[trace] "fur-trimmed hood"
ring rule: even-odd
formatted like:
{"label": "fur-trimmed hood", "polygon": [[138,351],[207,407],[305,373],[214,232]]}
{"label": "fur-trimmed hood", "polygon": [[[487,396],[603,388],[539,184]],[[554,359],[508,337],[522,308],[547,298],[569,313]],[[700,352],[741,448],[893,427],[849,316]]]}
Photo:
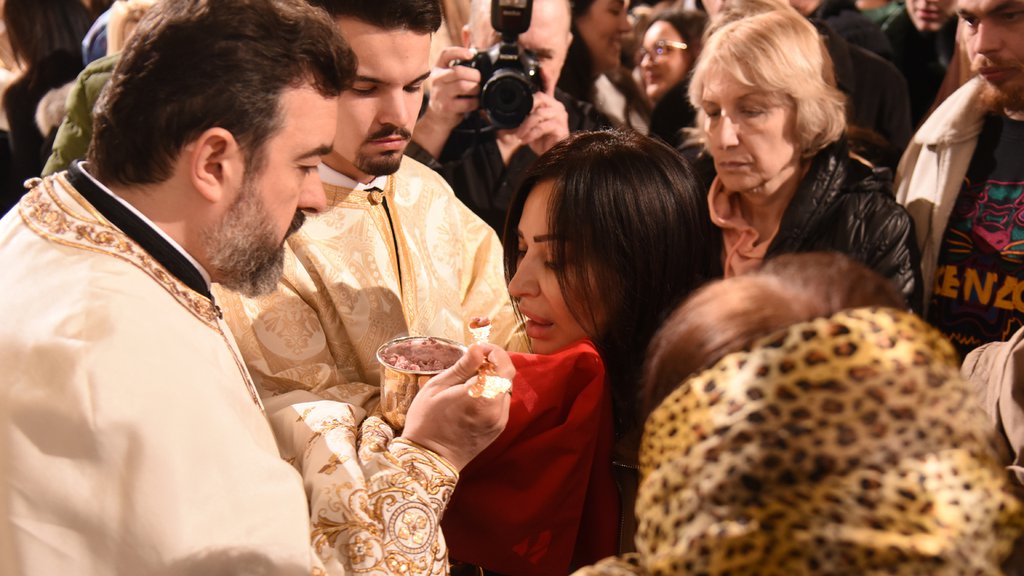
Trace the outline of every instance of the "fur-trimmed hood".
{"label": "fur-trimmed hood", "polygon": [[56,88],[50,90],[41,100],[36,110],[35,117],[35,122],[41,133],[46,137],[53,133],[60,125],[66,113],[66,103],[68,95],[74,83],[73,81]]}

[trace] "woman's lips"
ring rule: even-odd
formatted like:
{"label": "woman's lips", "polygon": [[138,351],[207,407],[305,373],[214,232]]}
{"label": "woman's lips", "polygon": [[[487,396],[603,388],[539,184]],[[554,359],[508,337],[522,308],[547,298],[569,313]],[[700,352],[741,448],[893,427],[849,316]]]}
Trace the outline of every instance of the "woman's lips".
{"label": "woman's lips", "polygon": [[526,321],[526,333],[528,337],[534,340],[544,340],[551,329],[553,325],[549,324],[539,324],[533,321]]}
{"label": "woman's lips", "polygon": [[611,58],[614,54],[614,59],[618,60],[620,55],[622,51],[622,42],[617,39],[609,42],[608,54]]}
{"label": "woman's lips", "polygon": [[553,323],[524,312],[523,315],[526,320],[525,324],[527,336],[532,339],[544,339],[547,334],[553,326]]}
{"label": "woman's lips", "polygon": [[720,171],[735,171],[745,169],[749,164],[748,162],[740,161],[725,161],[716,163],[716,168]]}

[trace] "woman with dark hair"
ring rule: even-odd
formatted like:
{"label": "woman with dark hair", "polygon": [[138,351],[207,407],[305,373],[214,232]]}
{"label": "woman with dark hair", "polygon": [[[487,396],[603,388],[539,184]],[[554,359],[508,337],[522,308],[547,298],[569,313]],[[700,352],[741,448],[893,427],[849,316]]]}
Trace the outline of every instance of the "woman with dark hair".
{"label": "woman with dark hair", "polygon": [[3,99],[3,107],[9,123],[12,160],[10,180],[2,183],[4,187],[0,200],[0,215],[18,201],[24,191],[22,184],[28,178],[39,176],[50,150],[44,150],[45,137],[36,126],[36,109],[40,101],[49,91],[73,80],[82,69],[81,42],[91,22],[90,14],[81,0],[6,0],[3,9],[3,17],[6,24],[14,56],[24,71],[23,75],[10,85]]}
{"label": "woman with dark hair", "polygon": [[[563,575],[567,570],[632,547],[636,459],[639,435],[638,387],[646,345],[668,312],[704,281],[718,274],[718,263],[706,246],[717,243],[700,187],[687,164],[669,146],[633,131],[576,132],[536,160],[511,205],[503,240],[509,289],[535,354],[510,354],[517,369],[508,424],[499,439],[461,472],[459,484],[445,514],[444,532],[453,557],[507,575]],[[560,564],[546,562],[567,535],[569,540]]]}
{"label": "woman with dark hair", "polygon": [[703,287],[678,308],[652,340],[643,383],[653,410],[646,420],[639,457],[641,481],[636,504],[638,523],[635,554],[605,560],[578,572],[576,576],[724,574],[744,575],[935,574],[997,574],[1024,526],[1022,508],[998,459],[991,427],[959,373],[956,355],[946,338],[918,317],[902,309],[902,298],[883,277],[837,253],[783,255],[751,273],[721,280]]}
{"label": "woman with dark hair", "polygon": [[701,11],[671,8],[655,13],[643,36],[638,65],[646,95],[653,107],[648,134],[660,138],[675,147],[680,147],[686,140],[681,130],[694,126],[697,113],[688,100],[689,74],[700,53],[707,15]]}
{"label": "woman with dark hair", "polygon": [[573,0],[571,4],[572,20],[571,31],[573,36],[557,87],[577,100],[593,104],[598,110],[617,124],[646,132],[651,109],[631,73],[634,64],[631,56],[624,61],[624,42],[633,31],[628,12],[629,0]]}
{"label": "woman with dark hair", "polygon": [[[524,317],[534,353],[550,353],[584,336],[594,341],[606,364],[616,404],[617,430],[622,433],[632,430],[637,421],[634,398],[647,343],[669,311],[692,290],[719,272],[719,262],[706,248],[718,244],[716,231],[707,218],[707,205],[689,166],[670,148],[657,141],[625,130],[574,134],[536,161],[510,207],[503,240],[509,289],[519,313]],[[553,282],[556,291],[542,282]]]}
{"label": "woman with dark hair", "polygon": [[[719,273],[719,263],[707,247],[719,245],[696,179],[686,163],[668,146],[628,130],[575,134],[538,159],[510,207],[503,240],[509,289],[518,313],[522,316],[534,353],[552,353],[582,338],[593,341],[605,365],[614,411],[616,477],[623,495],[623,510],[632,510],[629,483],[636,480],[633,473],[641,418],[637,406],[638,385],[647,344],[669,311],[699,285]],[[620,536],[628,542],[632,532],[627,527]]]}

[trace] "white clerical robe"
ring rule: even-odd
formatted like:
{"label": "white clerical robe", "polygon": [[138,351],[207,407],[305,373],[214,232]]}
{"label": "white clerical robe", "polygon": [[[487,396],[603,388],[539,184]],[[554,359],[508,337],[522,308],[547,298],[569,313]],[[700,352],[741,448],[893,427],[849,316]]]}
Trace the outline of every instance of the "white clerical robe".
{"label": "white clerical robe", "polygon": [[251,373],[266,391],[274,393],[305,389],[323,397],[338,398],[372,408],[376,403],[380,367],[374,355],[380,345],[393,338],[406,335],[438,336],[469,343],[468,320],[478,316],[492,318],[491,340],[513,350],[524,350],[527,344],[513,312],[504,278],[501,244],[492,229],[457,199],[449,186],[436,172],[406,156],[397,172],[387,178],[381,192],[325,184],[328,208],[322,213],[308,218],[305,225],[288,239],[284,276],[274,294],[252,300],[221,289],[216,293]]}
{"label": "white clerical robe", "polygon": [[90,204],[60,173],[41,182],[0,224],[0,389],[0,574],[65,575],[250,573],[341,574],[443,573],[447,565],[437,523],[458,475],[442,458],[402,440],[391,441],[391,432],[378,418],[365,418],[360,408],[298,392],[273,398],[266,413],[214,302],[184,284]]}

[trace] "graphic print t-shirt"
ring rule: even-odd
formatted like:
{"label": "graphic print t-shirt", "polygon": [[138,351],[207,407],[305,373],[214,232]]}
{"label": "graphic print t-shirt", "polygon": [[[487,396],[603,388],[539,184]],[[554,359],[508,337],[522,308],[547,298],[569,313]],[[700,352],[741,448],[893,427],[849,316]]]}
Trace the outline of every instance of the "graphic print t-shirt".
{"label": "graphic print t-shirt", "polygon": [[990,115],[986,119],[969,169],[947,226],[940,252],[928,320],[950,338],[962,356],[980,344],[1008,339],[1024,322],[1024,176],[1024,122],[1011,120],[1003,116]]}

